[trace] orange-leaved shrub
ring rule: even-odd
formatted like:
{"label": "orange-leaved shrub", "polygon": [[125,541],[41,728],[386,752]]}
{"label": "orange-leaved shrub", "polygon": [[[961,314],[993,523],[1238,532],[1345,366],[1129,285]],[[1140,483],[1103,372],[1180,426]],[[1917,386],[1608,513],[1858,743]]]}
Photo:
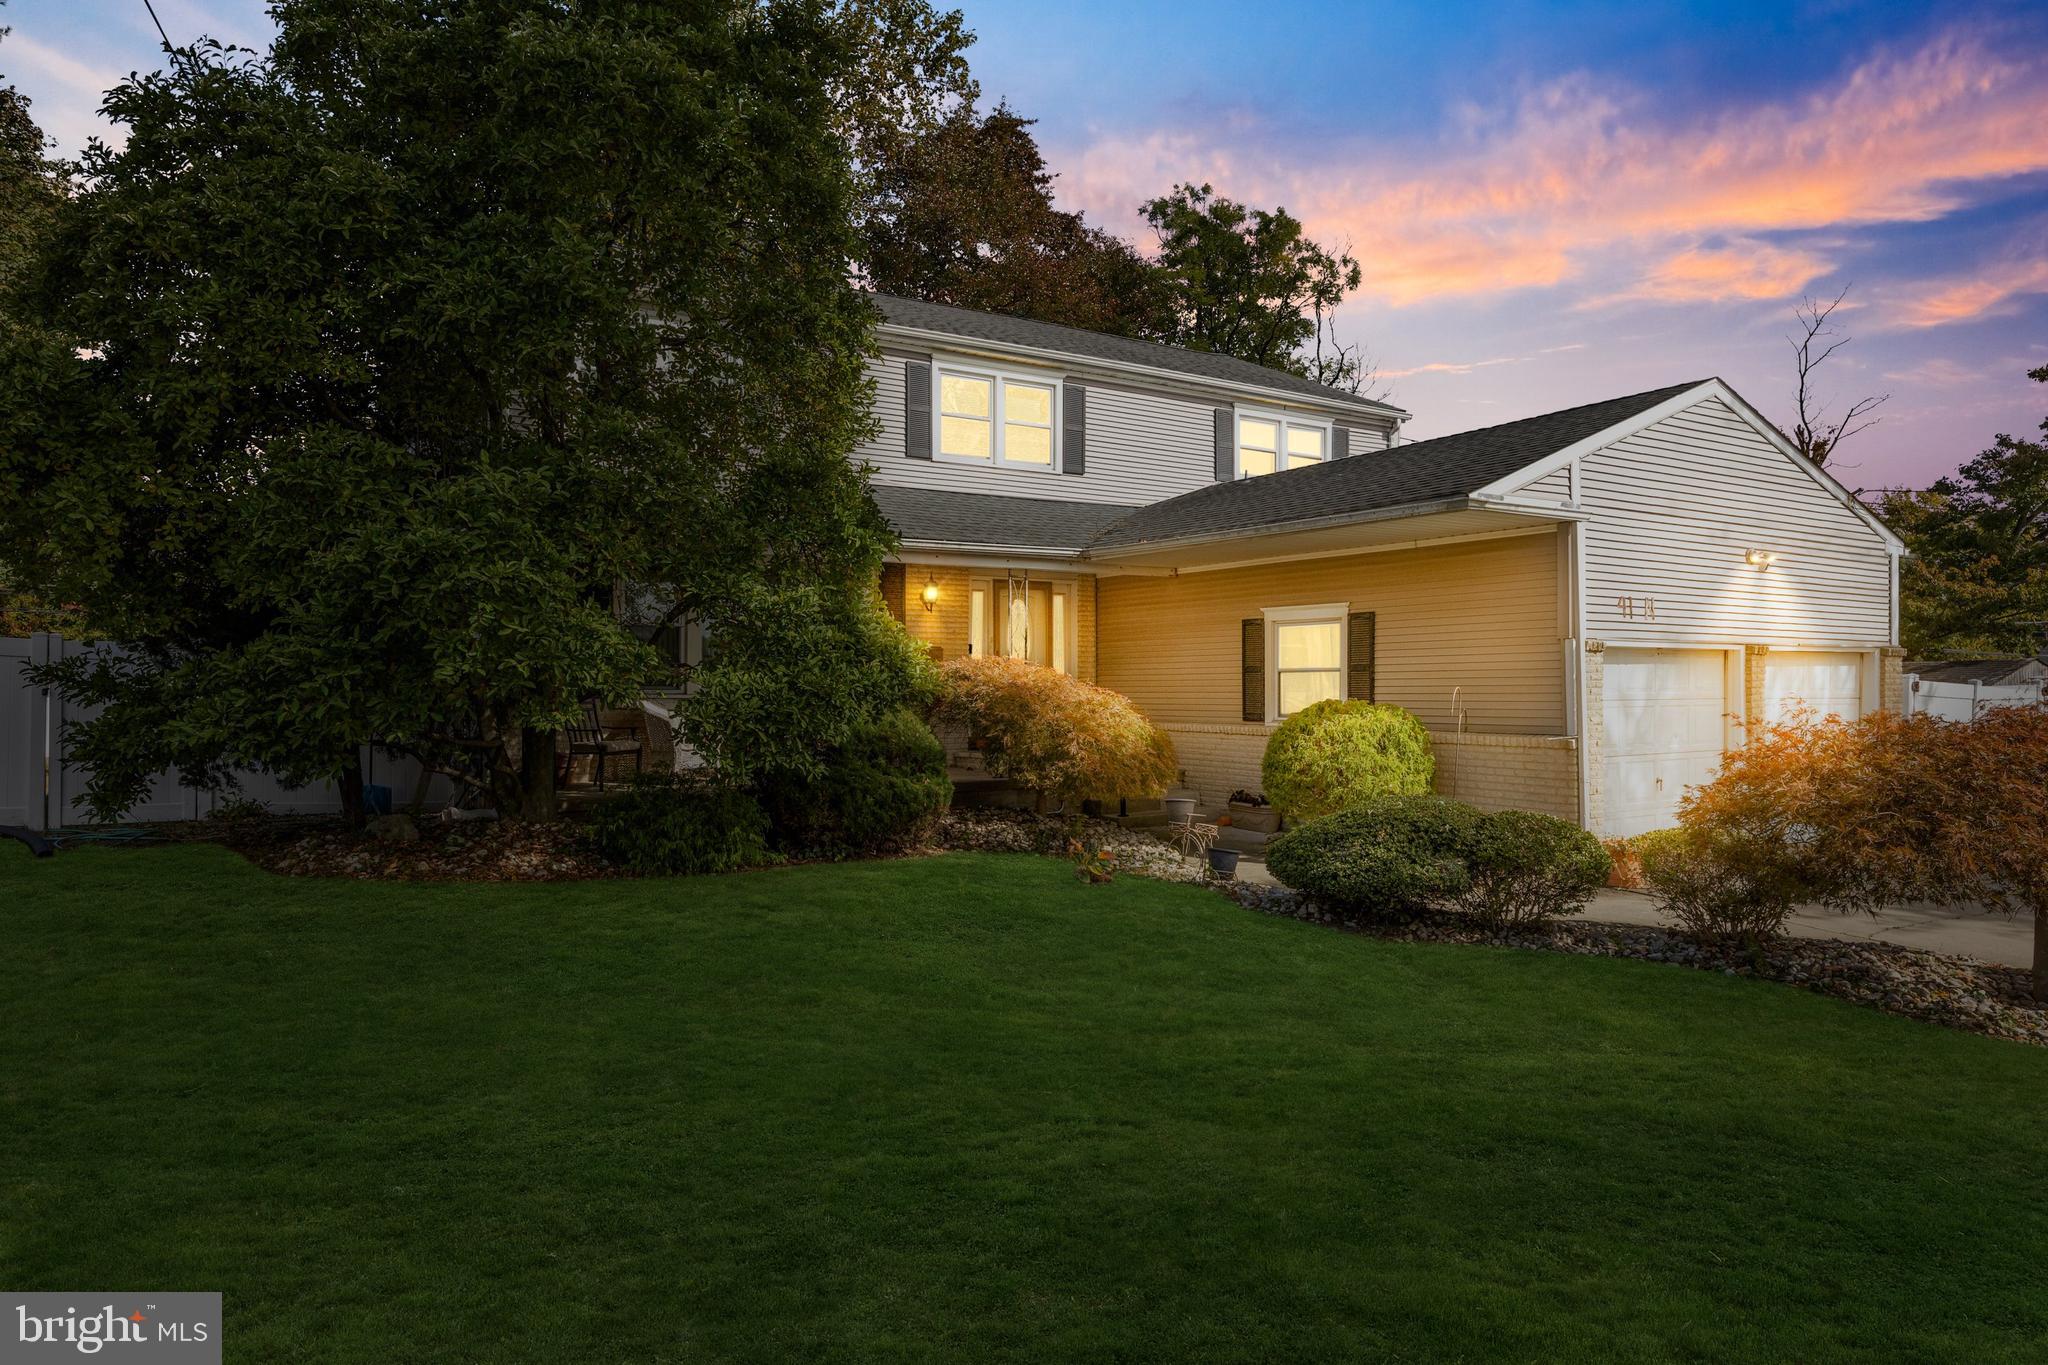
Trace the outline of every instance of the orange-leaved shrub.
{"label": "orange-leaved shrub", "polygon": [[944,663],[937,718],[962,725],[983,748],[990,772],[1038,792],[1042,809],[1048,800],[1078,809],[1080,801],[1157,796],[1175,779],[1176,760],[1170,739],[1121,694],[1024,660],[972,655]]}
{"label": "orange-leaved shrub", "polygon": [[[2035,918],[2035,995],[2048,1000],[2048,707],[1991,709],[1969,723],[1875,711],[1855,721],[1794,719],[1756,727],[1749,741],[1726,756],[1717,778],[1686,795],[1680,823],[1704,849],[1740,871],[1762,872],[1775,896],[1797,896],[1852,911],[1903,900],[1986,904]],[[1647,855],[1644,869],[1655,887],[1657,876]]]}

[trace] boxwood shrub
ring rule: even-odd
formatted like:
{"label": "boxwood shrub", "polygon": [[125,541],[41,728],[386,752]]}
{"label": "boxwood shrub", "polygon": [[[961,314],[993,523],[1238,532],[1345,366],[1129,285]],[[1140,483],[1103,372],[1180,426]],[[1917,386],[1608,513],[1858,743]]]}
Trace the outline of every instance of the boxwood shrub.
{"label": "boxwood shrub", "polygon": [[827,756],[825,772],[817,779],[769,781],[761,790],[776,843],[786,850],[808,856],[841,857],[891,851],[913,846],[929,834],[952,797],[944,747],[924,721],[909,708],[899,708],[855,729],[846,742]]}
{"label": "boxwood shrub", "polygon": [[1308,821],[1276,836],[1267,848],[1267,868],[1277,880],[1335,908],[1355,913],[1402,913],[1441,904],[1471,887],[1467,857],[1481,814],[1473,807],[1450,799],[1423,795],[1369,797],[1339,812]]}
{"label": "boxwood shrub", "polygon": [[1262,781],[1266,796],[1289,823],[1331,815],[1375,796],[1420,795],[1429,793],[1435,768],[1428,733],[1414,714],[1396,706],[1359,701],[1317,701],[1284,720],[1267,743],[1262,763]]}
{"label": "boxwood shrub", "polygon": [[1596,836],[1569,821],[1541,813],[1511,810],[1483,814],[1472,830],[1466,856],[1470,885],[1460,898],[1460,907],[1494,929],[1534,927],[1582,908],[1607,880],[1612,860]]}
{"label": "boxwood shrub", "polygon": [[628,792],[600,803],[592,814],[592,837],[601,855],[616,865],[644,875],[683,875],[726,872],[776,861],[768,845],[768,820],[753,796],[710,784],[685,775],[649,773],[636,780]]}

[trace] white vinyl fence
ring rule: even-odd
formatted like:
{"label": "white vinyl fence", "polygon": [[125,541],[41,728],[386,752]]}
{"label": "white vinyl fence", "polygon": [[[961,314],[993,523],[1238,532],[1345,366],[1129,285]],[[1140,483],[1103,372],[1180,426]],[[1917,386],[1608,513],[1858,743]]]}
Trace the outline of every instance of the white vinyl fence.
{"label": "white vinyl fence", "polygon": [[[63,735],[64,722],[88,718],[92,713],[28,683],[30,667],[88,654],[99,647],[40,633],[26,638],[0,637],[0,824],[45,830],[86,822],[90,817],[74,800],[84,791],[89,771],[66,756]],[[327,814],[341,811],[340,791],[331,783],[289,789],[264,773],[248,771],[237,774],[239,790],[231,797],[257,801],[276,814]],[[122,816],[128,822],[189,820],[207,817],[220,799],[180,784],[174,769],[158,775],[148,795]],[[415,761],[372,748],[365,751],[365,782],[390,786],[395,807],[410,802],[421,771]],[[446,802],[450,783],[437,776],[429,792],[430,800]]]}
{"label": "white vinyl fence", "polygon": [[1991,684],[1934,681],[1909,673],[1905,679],[1908,714],[1924,713],[1946,720],[1972,721],[1989,709],[2037,704],[2043,702],[2043,690],[2038,684]]}

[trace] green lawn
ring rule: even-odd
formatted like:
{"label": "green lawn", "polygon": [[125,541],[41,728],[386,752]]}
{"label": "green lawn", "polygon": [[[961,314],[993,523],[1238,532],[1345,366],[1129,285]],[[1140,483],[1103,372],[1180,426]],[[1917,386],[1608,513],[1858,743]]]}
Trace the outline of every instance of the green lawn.
{"label": "green lawn", "polygon": [[640,1360],[827,1358],[1590,1360],[2040,1360],[2048,1349],[2048,1053],[1946,1031],[1766,984],[1615,960],[1376,942],[1248,913],[1202,891],[1131,880],[1089,889],[1054,861],[994,855],[795,869],[718,879],[523,886],[393,886],[275,879],[217,848],[76,852],[39,864],[10,844],[0,858],[0,1280],[14,1288],[224,1290],[229,1358]]}

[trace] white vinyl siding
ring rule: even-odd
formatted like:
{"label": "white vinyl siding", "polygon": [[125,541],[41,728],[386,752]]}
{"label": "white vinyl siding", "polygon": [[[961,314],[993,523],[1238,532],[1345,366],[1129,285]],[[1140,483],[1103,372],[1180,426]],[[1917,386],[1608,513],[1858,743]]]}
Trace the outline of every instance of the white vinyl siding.
{"label": "white vinyl siding", "polygon": [[[905,361],[928,356],[892,351],[869,360],[869,374],[874,383],[875,436],[856,447],[852,458],[876,467],[876,483],[1007,496],[1127,505],[1146,505],[1215,483],[1214,409],[1233,406],[1229,400],[1137,389],[1125,384],[1095,379],[1079,367],[1068,376],[1087,388],[1087,474],[1051,477],[1042,469],[992,467],[984,464],[905,458]],[[1352,453],[1385,445],[1387,428],[1357,426],[1350,420]]]}
{"label": "white vinyl siding", "polygon": [[1571,470],[1567,465],[1509,494],[1510,500],[1516,502],[1554,504],[1565,503],[1571,500]]}
{"label": "white vinyl siding", "polygon": [[[1883,645],[1891,639],[1891,561],[1879,534],[1719,399],[1714,396],[1582,458],[1579,499],[1584,510],[1586,634],[1614,641],[1749,643],[1791,647],[1831,644]],[[1763,571],[1744,560],[1749,549],[1768,550],[1776,561]]]}

